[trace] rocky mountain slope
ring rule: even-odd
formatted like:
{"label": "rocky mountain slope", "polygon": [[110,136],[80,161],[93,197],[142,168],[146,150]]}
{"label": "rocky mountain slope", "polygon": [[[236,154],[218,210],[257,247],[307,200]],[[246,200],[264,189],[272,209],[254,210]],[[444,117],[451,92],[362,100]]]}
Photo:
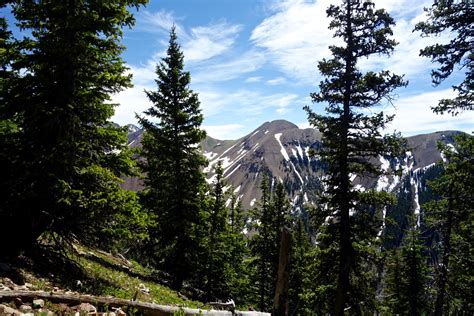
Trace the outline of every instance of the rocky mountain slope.
{"label": "rocky mountain slope", "polygon": [[[260,198],[259,186],[263,174],[267,174],[275,181],[283,181],[292,201],[296,202],[300,199],[311,201],[315,190],[319,187],[321,178],[324,174],[323,165],[316,157],[310,157],[309,152],[310,148],[317,149],[320,144],[321,134],[314,129],[300,129],[294,124],[284,120],[278,120],[265,123],[251,133],[237,140],[218,140],[208,136],[202,143],[203,153],[209,161],[209,166],[204,170],[208,175],[208,182],[211,183],[213,178],[213,168],[218,161],[222,161],[226,180],[236,195],[240,197],[244,207],[251,207]],[[382,177],[376,181],[371,181],[353,178],[354,183],[363,188],[375,187],[380,190],[393,191],[400,186],[401,180],[407,175],[415,175],[426,169],[433,167],[436,162],[442,159],[437,147],[437,141],[443,141],[449,143],[453,142],[453,136],[459,132],[447,131],[414,136],[407,139],[409,148],[403,160],[395,161],[379,156],[379,161],[383,168],[402,168],[404,172],[403,176],[394,176]],[[134,147],[139,146],[143,131],[129,125],[129,146]],[[127,185],[129,189],[136,190],[139,186],[138,181],[129,181]]]}
{"label": "rocky mountain slope", "polygon": [[[265,123],[249,134],[237,140],[218,140],[208,136],[202,144],[203,151],[210,163],[205,170],[208,176],[207,182],[211,183],[214,177],[213,168],[218,161],[222,161],[225,179],[228,183],[228,189],[238,196],[245,209],[252,208],[260,198],[259,186],[265,173],[270,177],[273,184],[277,181],[283,182],[289,196],[293,211],[298,213],[306,203],[313,203],[316,199],[316,194],[321,187],[321,180],[324,175],[324,166],[318,158],[310,156],[310,148],[319,149],[321,136],[315,129],[301,129],[284,119]],[[431,194],[427,186],[427,181],[438,175],[440,170],[435,164],[442,159],[437,147],[437,141],[452,143],[456,131],[446,131],[407,137],[408,148],[403,159],[397,160],[379,156],[379,162],[385,170],[403,169],[402,175],[383,176],[378,179],[360,179],[354,176],[352,180],[358,190],[375,189],[396,193],[400,202],[396,206],[388,208],[384,211],[383,217],[389,216],[395,220],[395,226],[385,228],[394,230],[394,234],[401,233],[407,224],[405,215],[412,212],[421,221],[420,205],[429,199]],[[133,147],[139,146],[142,131],[130,127],[129,145]],[[126,187],[136,189],[141,185],[137,179],[127,179]]]}

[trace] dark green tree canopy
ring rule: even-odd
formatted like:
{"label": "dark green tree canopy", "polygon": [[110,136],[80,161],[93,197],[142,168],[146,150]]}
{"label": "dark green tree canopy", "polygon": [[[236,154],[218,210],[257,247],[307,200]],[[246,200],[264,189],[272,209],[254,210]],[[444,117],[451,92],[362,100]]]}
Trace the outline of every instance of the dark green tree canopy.
{"label": "dark green tree canopy", "polygon": [[434,314],[439,315],[474,311],[474,304],[467,298],[465,293],[473,292],[474,286],[474,278],[470,262],[474,250],[471,242],[473,238],[474,224],[474,191],[471,186],[474,181],[474,136],[466,134],[460,134],[455,137],[455,144],[451,146],[439,143],[439,147],[445,159],[443,165],[444,169],[440,177],[430,182],[430,187],[439,195],[440,199],[429,202],[424,206],[428,223],[438,231],[441,239],[439,253],[440,261],[437,268],[436,296]]}
{"label": "dark green tree canopy", "polygon": [[190,277],[197,267],[199,256],[198,240],[201,218],[200,214],[205,188],[204,176],[202,170],[207,162],[201,152],[200,145],[206,134],[200,127],[203,119],[197,94],[189,88],[190,74],[184,70],[184,57],[177,40],[174,26],[171,30],[167,54],[156,68],[157,77],[156,82],[158,90],[145,92],[153,104],[145,113],[147,117],[138,117],[146,132],[142,141],[142,155],[145,159],[142,168],[145,175],[145,189],[143,193],[143,202],[147,209],[156,216],[157,228],[154,238],[157,263],[173,276],[173,288],[180,289],[184,280]]}
{"label": "dark green tree canopy", "polygon": [[420,55],[431,58],[432,61],[439,64],[439,68],[432,71],[432,79],[434,84],[438,85],[451,75],[456,68],[465,72],[465,78],[460,84],[452,86],[457,95],[454,99],[442,99],[437,106],[433,108],[433,112],[441,114],[447,112],[455,116],[462,111],[474,109],[474,17],[473,2],[468,0],[440,0],[434,2],[432,7],[425,9],[428,15],[428,20],[417,24],[415,30],[421,31],[423,36],[436,36],[449,33],[452,35],[448,43],[438,43],[428,46],[420,51]]}
{"label": "dark green tree canopy", "polygon": [[[362,193],[354,190],[350,178],[351,174],[362,176],[376,176],[383,173],[378,166],[370,160],[382,156],[396,156],[400,154],[403,142],[397,135],[383,136],[382,131],[393,118],[381,112],[370,115],[367,109],[379,105],[382,100],[391,100],[393,90],[406,84],[401,77],[384,70],[377,72],[362,73],[357,66],[359,60],[374,55],[390,55],[397,43],[391,37],[391,27],[394,23],[393,19],[382,9],[375,10],[373,3],[350,0],[344,0],[341,5],[331,5],[326,12],[331,19],[330,28],[334,30],[334,36],[343,39],[344,46],[329,46],[333,57],[319,62],[318,69],[324,78],[320,83],[318,92],[310,94],[314,103],[325,103],[327,115],[321,115],[311,111],[309,107],[305,107],[311,124],[319,129],[322,134],[322,149],[319,153],[328,166],[328,176],[322,202],[327,204],[325,216],[334,217],[333,224],[338,226],[336,244],[339,250],[337,261],[339,268],[333,315],[341,315],[349,303],[352,307],[358,305],[357,291],[362,285],[350,282],[351,274],[355,272],[356,262],[356,252],[352,244],[358,234],[355,230],[354,222],[359,216],[350,217],[349,211],[357,209],[359,202],[368,207],[388,198],[372,191]],[[356,240],[363,245],[365,240]]]}
{"label": "dark green tree canopy", "polygon": [[39,234],[49,229],[64,235],[73,235],[84,238],[84,242],[91,239],[100,240],[99,235],[91,232],[109,231],[113,224],[121,222],[116,216],[120,214],[125,218],[132,218],[138,207],[134,194],[121,190],[119,184],[121,175],[131,174],[133,163],[126,145],[126,130],[113,126],[109,120],[113,114],[115,105],[110,103],[110,94],[118,92],[131,85],[130,76],[125,74],[126,67],[120,56],[123,49],[120,43],[123,27],[132,26],[134,22],[132,13],[128,11],[128,6],[136,7],[146,4],[146,0],[112,1],[19,1],[12,3],[12,10],[18,26],[30,35],[14,44],[19,53],[11,64],[11,70],[23,74],[10,81],[8,93],[3,104],[7,112],[17,116],[19,131],[17,145],[12,155],[18,157],[14,166],[19,172],[10,188],[16,195],[6,212],[12,222],[27,220],[30,234],[18,244],[31,245]]}

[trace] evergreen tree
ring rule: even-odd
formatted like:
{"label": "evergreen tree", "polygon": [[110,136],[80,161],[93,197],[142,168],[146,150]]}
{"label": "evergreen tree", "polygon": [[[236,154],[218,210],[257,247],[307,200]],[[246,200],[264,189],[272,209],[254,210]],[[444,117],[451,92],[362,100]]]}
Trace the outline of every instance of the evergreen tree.
{"label": "evergreen tree", "polygon": [[382,311],[387,314],[391,313],[400,315],[404,313],[406,302],[406,296],[404,296],[402,290],[405,289],[401,277],[403,268],[400,248],[393,248],[385,252],[386,260],[384,278],[383,276],[382,307]]}
{"label": "evergreen tree", "polygon": [[428,291],[429,273],[429,269],[427,262],[426,251],[421,239],[418,227],[413,227],[406,232],[401,248],[392,249],[389,256],[384,284],[383,296],[387,314],[408,315],[424,315],[429,313],[430,299]]}
{"label": "evergreen tree", "polygon": [[[14,113],[17,129],[12,170],[16,173],[10,191],[14,193],[4,211],[7,236],[17,235],[13,250],[32,249],[37,237],[46,231],[52,231],[64,237],[74,236],[83,242],[106,245],[118,234],[126,232],[131,234],[134,230],[129,223],[141,228],[144,220],[134,193],[124,191],[120,188],[121,176],[131,174],[133,162],[126,144],[126,131],[111,124],[109,120],[113,113],[115,105],[110,103],[110,95],[130,86],[130,75],[125,75],[126,67],[120,57],[123,48],[119,42],[122,35],[122,28],[133,26],[134,20],[127,6],[138,7],[147,1],[141,0],[97,2],[68,0],[70,1],[17,1],[12,4],[13,12],[20,28],[28,32],[28,37],[15,44],[22,53],[11,65],[13,71],[21,74],[11,80],[2,106],[7,113]],[[3,242],[9,239],[0,237]]]}
{"label": "evergreen tree", "polygon": [[423,315],[429,313],[429,299],[427,289],[427,285],[429,273],[424,245],[420,239],[420,234],[417,228],[411,228],[405,237],[405,242],[401,250],[401,255],[404,262],[404,270],[401,277],[406,280],[406,292],[404,300],[407,304],[407,314],[412,315]]}
{"label": "evergreen tree", "polygon": [[431,58],[432,61],[440,64],[439,68],[431,72],[433,84],[438,85],[451,75],[457,66],[461,69],[465,69],[465,77],[463,82],[452,87],[457,92],[457,96],[452,99],[442,99],[437,106],[433,108],[433,112],[441,114],[445,112],[451,113],[454,116],[465,110],[474,110],[474,32],[473,27],[474,17],[473,2],[468,0],[435,0],[431,8],[426,9],[428,16],[428,20],[417,24],[415,30],[421,31],[423,36],[437,36],[445,32],[453,35],[448,43],[438,43],[428,46],[420,51],[420,55]]}
{"label": "evergreen tree", "polygon": [[[8,28],[6,18],[0,17],[0,148],[3,148],[0,152],[0,166],[2,176],[0,182],[0,191],[2,204],[0,204],[0,216],[5,216],[6,208],[9,199],[11,186],[10,181],[15,181],[12,170],[13,164],[10,162],[17,160],[14,156],[15,138],[18,133],[18,125],[15,121],[15,112],[7,109],[6,105],[7,101],[6,99],[9,95],[8,91],[11,89],[11,82],[18,73],[12,71],[11,66],[14,61],[14,44],[11,32]],[[0,4],[0,10],[5,6]]]}
{"label": "evergreen tree", "polygon": [[472,269],[472,256],[474,249],[472,245],[474,227],[474,191],[471,186],[474,181],[474,137],[467,134],[456,135],[453,148],[447,145],[439,144],[440,149],[445,159],[443,172],[441,176],[428,184],[441,198],[436,201],[432,201],[424,205],[426,212],[427,221],[440,233],[440,261],[436,267],[437,271],[436,296],[434,315],[464,313],[471,314],[474,310],[474,304],[468,297],[474,290],[474,275]]}
{"label": "evergreen tree", "polygon": [[237,304],[242,304],[248,302],[250,283],[248,270],[245,264],[245,260],[248,256],[247,237],[244,230],[245,224],[242,207],[240,202],[236,196],[232,193],[231,197],[229,213],[229,225],[230,230],[227,243],[230,248],[230,256],[229,260],[230,264],[230,292],[231,296]]}
{"label": "evergreen tree", "polygon": [[326,116],[316,114],[306,107],[310,123],[318,128],[322,134],[322,148],[320,155],[328,165],[328,176],[325,193],[322,201],[327,205],[326,214],[335,218],[329,224],[337,227],[335,240],[325,246],[331,248],[335,246],[338,252],[334,262],[337,266],[337,280],[332,313],[336,315],[343,315],[345,308],[351,308],[356,314],[360,303],[357,293],[360,286],[354,277],[360,275],[358,251],[353,246],[356,234],[353,223],[356,217],[350,215],[350,211],[355,209],[359,200],[364,200],[364,204],[371,204],[370,198],[384,199],[373,192],[363,193],[355,191],[350,180],[351,173],[362,176],[381,174],[380,168],[370,162],[370,158],[376,158],[381,155],[390,156],[398,154],[402,143],[396,135],[382,137],[380,130],[393,119],[381,113],[369,115],[367,109],[377,105],[384,99],[390,100],[391,92],[396,88],[405,85],[401,77],[386,71],[361,73],[357,66],[358,60],[375,55],[389,55],[393,50],[396,42],[390,38],[393,19],[383,10],[373,10],[373,4],[368,1],[363,4],[354,0],[344,0],[341,6],[331,5],[326,12],[331,19],[330,28],[335,30],[335,36],[343,38],[345,46],[330,46],[333,58],[319,62],[318,68],[325,78],[320,84],[320,91],[311,95],[314,103],[328,103]]}
{"label": "evergreen tree", "polygon": [[273,225],[273,216],[270,205],[271,201],[270,190],[268,181],[268,177],[264,176],[261,183],[260,187],[262,195],[258,208],[254,209],[253,218],[256,223],[255,229],[256,233],[250,241],[250,247],[252,259],[249,263],[253,267],[252,280],[257,290],[257,297],[256,302],[261,312],[272,309],[273,295],[273,288],[275,281],[275,275],[274,262],[276,255],[276,250],[274,246],[275,236],[275,231]]}
{"label": "evergreen tree", "polygon": [[[440,262],[437,267],[436,297],[434,315],[440,315],[447,313],[473,313],[474,305],[466,298],[474,287],[474,277],[471,269],[466,268],[473,264],[468,258],[472,258],[472,230],[472,209],[474,194],[471,186],[473,179],[473,158],[474,152],[472,136],[466,135],[461,135],[455,138],[454,150],[445,145],[439,144],[440,149],[444,155],[446,160],[443,173],[439,178],[431,182],[432,189],[442,197],[439,201],[433,201],[426,204],[427,218],[440,234],[441,242]],[[432,61],[440,64],[439,68],[432,71],[433,84],[438,85],[451,75],[455,68],[465,69],[465,78],[460,84],[452,87],[458,93],[454,99],[442,99],[433,110],[436,114],[447,112],[455,116],[461,112],[474,109],[474,70],[473,25],[474,15],[471,1],[442,0],[434,2],[433,6],[426,10],[428,14],[428,20],[417,24],[415,30],[421,31],[423,36],[434,36],[447,32],[453,35],[448,43],[438,43],[427,47],[420,51],[420,55],[430,57]]]}
{"label": "evergreen tree", "polygon": [[262,194],[259,207],[254,210],[254,218],[257,224],[254,228],[256,232],[250,242],[250,250],[253,258],[250,264],[255,267],[252,277],[252,281],[258,287],[258,303],[260,311],[268,311],[272,309],[278,268],[281,236],[283,227],[288,223],[289,211],[289,205],[284,188],[282,183],[278,183],[273,194],[270,191],[267,177],[264,177],[260,187]]}
{"label": "evergreen tree", "polygon": [[[11,223],[13,215],[13,206],[18,198],[13,188],[19,173],[18,166],[14,162],[18,160],[18,152],[16,149],[18,146],[18,137],[19,133],[18,124],[21,118],[15,110],[7,107],[8,98],[11,97],[12,81],[17,78],[18,73],[11,68],[12,64],[18,56],[15,56],[14,42],[11,32],[8,28],[7,22],[5,18],[1,17],[0,20],[0,149],[0,184],[0,221],[3,223]],[[0,233],[1,238],[8,238]],[[0,4],[0,10],[5,6]]]}
{"label": "evergreen tree", "polygon": [[203,277],[205,282],[206,301],[212,301],[229,296],[230,292],[231,255],[233,251],[232,238],[230,238],[230,232],[228,210],[225,205],[227,196],[224,192],[225,183],[224,183],[222,162],[220,160],[215,167],[215,178],[211,190],[211,199],[209,207],[208,221],[208,233],[206,245],[206,265]]}
{"label": "evergreen tree", "polygon": [[[273,268],[275,279],[273,286],[273,297],[274,299],[272,313],[278,315],[282,315],[288,313],[289,287],[289,282],[291,251],[291,242],[292,236],[290,231],[289,204],[285,191],[284,186],[282,182],[278,182],[276,186],[275,191],[272,196],[271,205],[271,210],[273,214],[274,221],[273,226],[275,240],[274,241],[273,246],[275,250],[273,262]],[[284,236],[284,230],[286,230],[286,235]]]}
{"label": "evergreen tree", "polygon": [[184,57],[177,40],[175,26],[171,30],[167,54],[156,68],[158,91],[145,91],[149,99],[153,104],[145,113],[149,118],[140,116],[139,120],[146,131],[142,142],[142,155],[146,160],[142,166],[145,177],[145,189],[143,193],[143,202],[147,209],[156,216],[157,229],[154,235],[154,256],[161,268],[170,273],[173,279],[172,288],[177,290],[181,289],[184,280],[188,279],[195,271],[200,258],[199,253],[199,230],[201,226],[200,208],[205,182],[202,169],[207,163],[200,150],[200,143],[205,137],[205,132],[199,128],[203,120],[198,95],[189,88],[190,74],[184,71]]}
{"label": "evergreen tree", "polygon": [[332,312],[336,290],[338,250],[336,238],[337,238],[337,225],[333,223],[333,219],[328,219],[328,222],[319,225],[315,225],[315,232],[316,246],[310,250],[311,260],[309,266],[310,273],[305,281],[305,290],[303,294],[304,311],[303,314],[319,313],[324,315]]}
{"label": "evergreen tree", "polygon": [[304,296],[306,291],[306,285],[310,272],[311,252],[312,248],[309,234],[306,232],[303,221],[298,217],[293,225],[293,238],[290,263],[290,275],[289,298],[289,313],[292,315],[305,315],[306,311],[304,310],[306,303],[304,300]]}
{"label": "evergreen tree", "polygon": [[279,246],[281,239],[282,228],[287,224],[289,224],[289,203],[285,191],[283,183],[279,182],[276,186],[274,194],[272,195],[272,199],[271,208],[274,214],[274,227],[276,231],[274,244],[278,250],[276,253],[275,261],[278,265],[279,250]]}

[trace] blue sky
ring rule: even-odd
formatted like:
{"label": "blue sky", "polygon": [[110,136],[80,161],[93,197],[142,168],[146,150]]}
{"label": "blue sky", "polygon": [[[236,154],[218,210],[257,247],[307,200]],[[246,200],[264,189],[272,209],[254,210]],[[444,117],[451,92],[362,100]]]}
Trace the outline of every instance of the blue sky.
{"label": "blue sky", "polygon": [[[316,91],[321,78],[317,70],[317,61],[330,56],[327,46],[336,43],[328,26],[325,10],[333,0],[151,0],[148,6],[136,12],[136,24],[133,29],[125,30],[123,43],[127,48],[123,56],[133,75],[134,87],[113,96],[113,101],[120,104],[113,119],[118,124],[136,123],[135,113],[141,113],[151,105],[142,91],[156,89],[154,71],[157,63],[165,54],[170,28],[174,23],[177,28],[178,39],[185,54],[185,69],[191,72],[191,88],[199,94],[202,110],[205,118],[203,126],[210,136],[220,139],[234,139],[246,135],[264,122],[279,119],[286,119],[302,127],[307,127],[306,113],[302,109],[304,105],[309,105],[318,112],[323,111],[324,105],[311,103],[308,93]],[[391,58],[379,57],[361,61],[361,68],[365,70],[388,69],[405,76],[410,86],[396,90],[398,96],[392,105],[381,105],[385,112],[396,114],[396,118],[390,128],[400,131],[406,136],[440,130],[457,129],[471,132],[473,128],[474,113],[463,113],[457,117],[434,115],[429,108],[436,105],[439,99],[452,96],[451,85],[461,81],[463,74],[460,70],[439,87],[432,87],[430,75],[432,65],[429,60],[418,56],[420,48],[437,41],[446,41],[448,35],[435,38],[422,38],[412,30],[416,22],[424,19],[423,7],[429,6],[433,0],[375,0],[376,6],[385,8],[395,19],[394,38],[400,43]]]}

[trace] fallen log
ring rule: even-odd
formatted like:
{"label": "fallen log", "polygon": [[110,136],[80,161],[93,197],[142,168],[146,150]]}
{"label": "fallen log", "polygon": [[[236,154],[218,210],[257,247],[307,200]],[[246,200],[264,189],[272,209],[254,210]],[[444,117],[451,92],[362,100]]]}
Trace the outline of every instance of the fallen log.
{"label": "fallen log", "polygon": [[127,307],[135,308],[145,315],[150,316],[168,316],[177,313],[181,315],[198,315],[221,316],[241,315],[242,316],[269,316],[269,313],[265,313],[250,311],[236,311],[233,313],[229,311],[223,311],[187,308],[175,306],[169,306],[137,301],[108,297],[104,297],[88,295],[75,295],[53,292],[31,291],[0,291],[0,301],[6,301],[19,298],[23,301],[31,301],[40,298],[55,303],[63,303],[69,305],[78,305],[82,303],[88,303],[97,306],[120,307],[123,309]]}

